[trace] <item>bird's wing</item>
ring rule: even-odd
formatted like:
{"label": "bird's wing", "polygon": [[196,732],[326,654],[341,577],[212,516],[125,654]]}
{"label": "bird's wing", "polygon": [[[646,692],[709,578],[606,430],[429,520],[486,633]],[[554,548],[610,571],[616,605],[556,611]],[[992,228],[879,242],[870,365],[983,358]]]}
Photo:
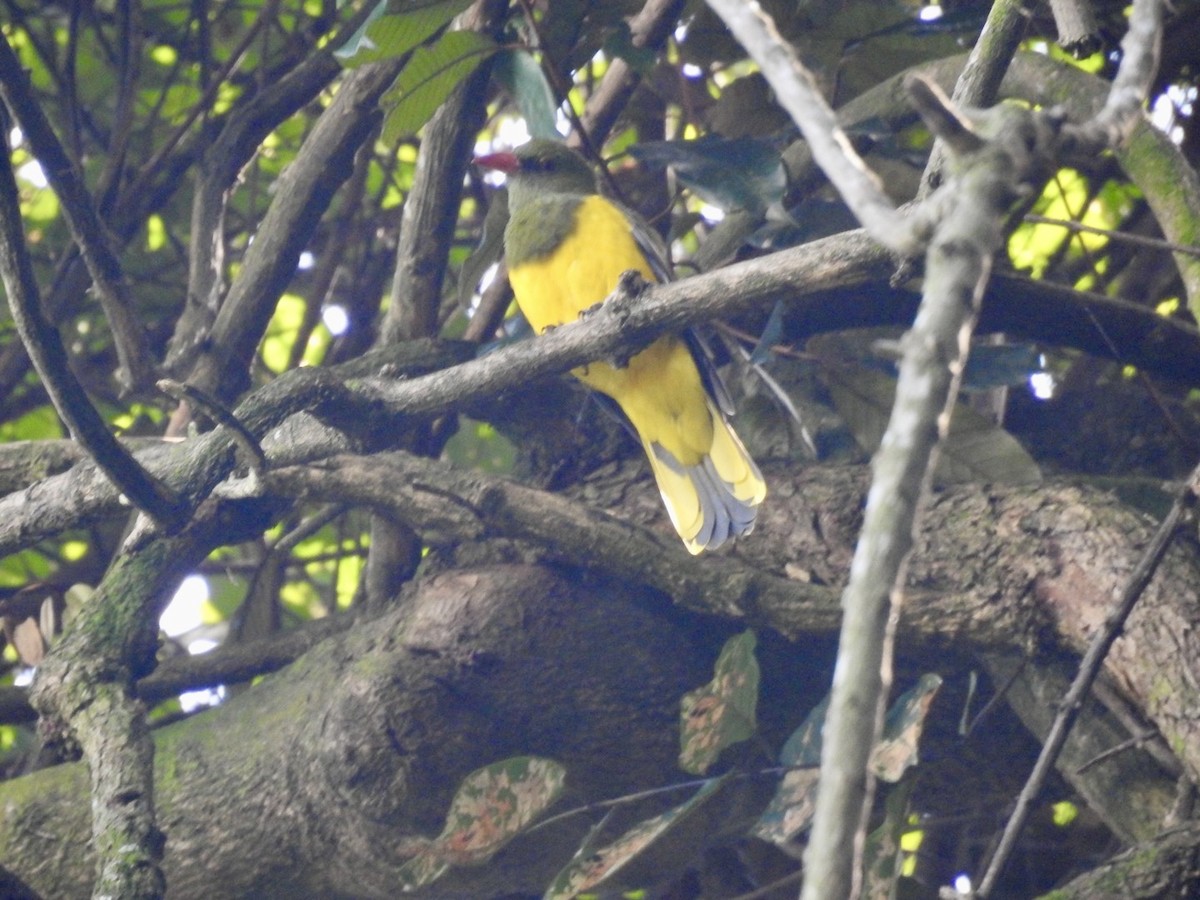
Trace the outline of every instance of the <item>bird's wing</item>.
{"label": "bird's wing", "polygon": [[[723,415],[730,416],[736,412],[729,392],[717,370],[715,354],[706,333],[697,327],[690,327],[684,331],[683,337],[700,371],[702,382]],[[634,240],[643,254],[657,281],[664,282],[674,280],[674,275],[665,244],[657,232],[636,212],[621,206],[622,211],[631,223]]]}

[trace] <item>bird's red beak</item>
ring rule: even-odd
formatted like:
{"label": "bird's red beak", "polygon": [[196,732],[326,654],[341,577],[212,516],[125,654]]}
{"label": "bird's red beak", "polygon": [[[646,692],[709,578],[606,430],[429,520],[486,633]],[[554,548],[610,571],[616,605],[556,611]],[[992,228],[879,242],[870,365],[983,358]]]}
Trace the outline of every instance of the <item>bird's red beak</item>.
{"label": "bird's red beak", "polygon": [[492,153],[476,157],[472,162],[479,167],[510,173],[517,171],[520,163],[514,153],[505,151]]}

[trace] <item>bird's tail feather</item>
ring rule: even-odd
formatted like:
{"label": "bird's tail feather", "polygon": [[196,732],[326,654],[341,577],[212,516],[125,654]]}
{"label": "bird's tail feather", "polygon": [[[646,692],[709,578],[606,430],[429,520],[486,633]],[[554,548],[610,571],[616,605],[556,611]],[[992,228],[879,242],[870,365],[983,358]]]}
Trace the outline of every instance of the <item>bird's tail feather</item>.
{"label": "bird's tail feather", "polygon": [[719,547],[731,537],[748,533],[753,529],[758,505],[765,498],[765,483],[760,472],[734,431],[710,403],[714,427],[713,443],[709,453],[696,465],[684,466],[659,445],[646,445],[646,451],[664,502],[674,526],[690,552],[694,554]]}

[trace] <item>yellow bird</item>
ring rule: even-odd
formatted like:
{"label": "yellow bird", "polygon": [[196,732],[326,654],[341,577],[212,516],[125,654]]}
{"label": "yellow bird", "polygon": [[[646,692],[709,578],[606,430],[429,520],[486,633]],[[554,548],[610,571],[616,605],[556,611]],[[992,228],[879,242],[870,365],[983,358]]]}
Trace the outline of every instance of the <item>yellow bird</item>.
{"label": "yellow bird", "polygon": [[[673,525],[692,554],[718,547],[732,536],[750,533],[767,488],[761,474],[724,415],[732,411],[715,372],[695,336],[663,336],[621,366],[595,361],[572,372],[588,386],[614,400],[644,448]],[[622,273],[634,269],[651,282],[667,280],[671,274],[655,237],[639,217],[598,194],[594,174],[581,156],[559,142],[535,139],[512,152],[491,153],[476,160],[479,165],[507,173],[510,218],[505,231],[505,248],[510,280],[520,309],[537,334],[576,318],[605,299],[615,288]]]}

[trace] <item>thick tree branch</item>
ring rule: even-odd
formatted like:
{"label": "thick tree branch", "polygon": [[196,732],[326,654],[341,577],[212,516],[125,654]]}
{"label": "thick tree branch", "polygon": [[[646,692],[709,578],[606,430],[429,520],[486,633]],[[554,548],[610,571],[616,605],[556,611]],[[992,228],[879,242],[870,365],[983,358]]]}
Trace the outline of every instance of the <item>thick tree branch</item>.
{"label": "thick tree branch", "polygon": [[246,381],[249,363],[282,291],[294,273],[299,255],[335,192],[353,169],[353,156],[378,119],[377,99],[392,84],[401,62],[368,64],[348,74],[334,99],[304,143],[296,159],[280,177],[273,200],[246,255],[242,268],[214,321],[211,340],[187,380],[222,399],[239,392]]}
{"label": "thick tree branch", "polygon": [[[602,145],[642,79],[640,75],[622,56],[611,59],[603,77],[590,97],[581,118],[585,131],[594,142]],[[670,36],[685,6],[686,0],[647,0],[645,6],[629,22],[631,43],[634,47],[659,50]]]}
{"label": "thick tree branch", "polygon": [[1184,513],[1196,505],[1196,492],[1200,487],[1200,467],[1193,473],[1147,547],[1118,599],[1093,637],[1081,662],[1078,673],[1062,700],[1037,762],[1019,797],[977,891],[985,899],[994,889],[1028,817],[1033,802],[1039,794],[1062,748],[1086,697],[1099,673],[1103,662],[1137,602],[1143,594],[1164,558],[1171,543],[1177,536]]}
{"label": "thick tree branch", "polygon": [[1021,186],[1040,177],[1053,148],[1054,129],[1023,110],[996,108],[987,127],[993,141],[942,127],[947,122],[962,127],[941,93],[925,82],[913,80],[912,95],[928,124],[955,155],[956,171],[932,202],[941,206],[927,258],[924,295],[911,331],[905,334],[895,401],[882,444],[873,461],[873,483],[843,602],[845,612],[830,703],[823,734],[821,778],[813,824],[813,835],[805,855],[806,871],[802,900],[857,896],[865,818],[871,792],[867,765],[890,684],[891,661],[888,623],[902,595],[914,524],[932,472],[931,460],[940,435],[945,434],[995,250],[1001,244],[1004,220]]}
{"label": "thick tree branch", "polygon": [[[569,805],[669,781],[673,778],[679,692],[707,679],[715,647],[683,662],[690,674],[663,674],[696,649],[692,624],[681,638],[676,617],[630,582],[613,583],[593,569],[586,578],[558,563],[539,573],[520,567],[476,568],[423,579],[394,611],[319,644],[295,667],[206,714],[172,726],[158,735],[160,825],[171,834],[164,866],[180,897],[211,896],[211,872],[220,870],[231,893],[251,894],[266,881],[304,895],[327,893],[352,871],[361,894],[389,896],[400,836],[437,831],[456,776],[510,752],[547,752],[569,764],[577,790]],[[1031,653],[1082,648],[1109,592],[1120,583],[1152,526],[1104,493],[1059,486],[1030,489],[965,487],[937,494],[928,510],[910,570],[916,591],[902,610],[901,639]],[[1175,707],[1149,706],[1168,743],[1188,754],[1187,770],[1200,770],[1194,642],[1185,625],[1200,616],[1200,559],[1190,546],[1173,549],[1105,666],[1139,705],[1152,694]],[[774,491],[752,540],[738,544],[736,556],[764,571],[810,569],[817,578],[844,576],[868,474],[860,469],[817,469],[800,473],[768,471]],[[49,896],[75,896],[87,881],[86,772],[66,765],[0,788],[0,857],[29,862],[16,873]],[[483,869],[464,870],[423,896],[492,896],[496,884],[527,886],[573,851],[578,834],[552,830]],[[826,620],[830,610],[800,605],[774,611],[770,624],[796,636]],[[571,709],[572,729],[530,710]],[[637,692],[620,700],[595,693],[632,682]],[[324,825],[299,812],[313,804],[331,807]],[[205,816],[216,796],[223,815]],[[411,491],[393,478],[387,491]]]}
{"label": "thick tree branch", "polygon": [[165,883],[161,867],[164,837],[156,824],[153,781],[154,751],[142,704],[132,696],[133,680],[153,666],[159,615],[180,579],[209,552],[222,531],[210,509],[179,536],[153,540],[140,549],[120,555],[74,623],[39,667],[31,698],[42,717],[40,729],[51,742],[80,747],[91,775],[91,840],[95,853],[96,875],[93,896],[153,900],[164,895]]}
{"label": "thick tree branch", "polygon": [[267,494],[366,506],[381,511],[419,532],[426,543],[435,545],[500,537],[530,541],[547,548],[558,560],[580,567],[616,573],[657,589],[684,607],[776,625],[783,610],[804,611],[816,630],[834,631],[838,621],[833,592],[826,587],[791,580],[719,557],[696,562],[669,539],[638,532],[627,523],[573,501],[510,482],[447,468],[444,464],[396,453],[365,457],[337,456],[313,465],[272,470],[261,482]]}
{"label": "thick tree branch", "polygon": [[1090,0],[1049,0],[1058,35],[1058,44],[1064,49],[1078,57],[1086,56],[1096,51],[1100,46],[1100,29]]}

